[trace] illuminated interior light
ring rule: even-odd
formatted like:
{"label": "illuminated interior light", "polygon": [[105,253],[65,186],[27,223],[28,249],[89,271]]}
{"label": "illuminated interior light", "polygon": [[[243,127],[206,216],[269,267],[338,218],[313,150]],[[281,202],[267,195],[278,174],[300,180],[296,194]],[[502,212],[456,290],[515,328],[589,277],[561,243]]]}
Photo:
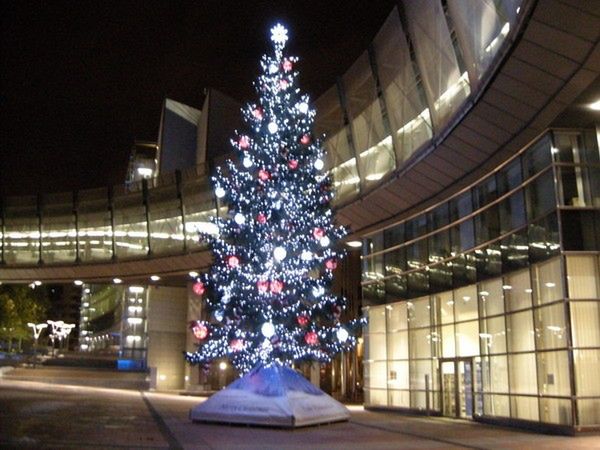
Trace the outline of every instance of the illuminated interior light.
{"label": "illuminated interior light", "polygon": [[189,276],[193,278],[197,278],[199,275],[199,273],[195,271],[190,271],[189,274]]}
{"label": "illuminated interior light", "polygon": [[144,291],[144,287],[140,286],[131,286],[128,288],[129,292],[134,293],[143,293]]}
{"label": "illuminated interior light", "polygon": [[139,167],[137,168],[137,172],[140,176],[144,177],[148,177],[152,176],[153,172],[154,171],[150,168],[144,167]]}
{"label": "illuminated interior light", "polygon": [[158,281],[162,278],[160,276],[156,275],[151,275],[150,277],[151,281]]}
{"label": "illuminated interior light", "polygon": [[600,111],[600,99],[589,105],[590,109],[597,111]]}
{"label": "illuminated interior light", "polygon": [[119,278],[113,278],[113,283],[116,284],[121,284],[122,282],[123,281]]}
{"label": "illuminated interior light", "polygon": [[79,280],[75,280],[74,283],[76,286],[80,286],[83,285],[83,281]]}
{"label": "illuminated interior light", "polygon": [[359,248],[362,246],[362,242],[358,240],[352,240],[354,241],[349,241],[345,244],[348,246],[354,248]]}
{"label": "illuminated interior light", "polygon": [[142,318],[134,317],[129,317],[127,320],[128,323],[133,325],[137,325],[141,324],[143,320]]}

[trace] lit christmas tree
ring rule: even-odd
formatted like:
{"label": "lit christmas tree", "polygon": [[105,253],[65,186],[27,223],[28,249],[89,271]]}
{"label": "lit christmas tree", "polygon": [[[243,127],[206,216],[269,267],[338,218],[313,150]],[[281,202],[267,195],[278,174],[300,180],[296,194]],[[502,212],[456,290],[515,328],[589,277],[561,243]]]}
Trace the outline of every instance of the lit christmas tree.
{"label": "lit christmas tree", "polygon": [[193,287],[195,294],[205,296],[212,319],[193,323],[192,329],[198,341],[198,351],[184,355],[189,362],[206,366],[214,359],[227,357],[242,374],[257,366],[263,367],[275,362],[288,366],[299,361],[329,362],[340,351],[351,349],[356,344],[355,332],[363,323],[358,319],[342,325],[340,318],[347,301],[330,293],[333,272],[342,256],[335,247],[347,232],[334,224],[330,203],[333,195],[331,181],[323,172],[324,150],[312,133],[315,111],[309,105],[309,97],[297,88],[297,58],[283,55],[288,31],[279,24],[271,30],[275,54],[261,57],[262,72],[255,84],[259,97],[258,103],[248,103],[242,111],[247,129],[246,133],[238,132],[232,142],[238,156],[237,162],[228,161],[226,170],[218,169],[214,179],[215,195],[230,208],[227,216],[212,219],[218,230],[218,235],[204,235],[214,255],[214,263],[209,273],[197,280]]}

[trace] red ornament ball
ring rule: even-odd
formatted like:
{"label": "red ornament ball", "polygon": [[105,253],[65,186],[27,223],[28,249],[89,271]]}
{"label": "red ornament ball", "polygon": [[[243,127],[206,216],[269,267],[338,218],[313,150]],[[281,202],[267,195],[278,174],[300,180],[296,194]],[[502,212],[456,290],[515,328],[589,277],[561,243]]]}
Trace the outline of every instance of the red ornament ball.
{"label": "red ornament ball", "polygon": [[334,259],[328,259],[325,263],[325,267],[329,270],[335,270],[337,267],[337,261]]}
{"label": "red ornament ball", "polygon": [[237,256],[233,255],[227,258],[227,264],[228,264],[230,268],[234,268],[238,267],[240,263],[240,259]]}
{"label": "red ornament ball", "polygon": [[266,214],[260,213],[258,215],[257,213],[256,219],[259,224],[265,224],[267,220]]}
{"label": "red ornament ball", "polygon": [[258,171],[258,176],[260,180],[265,181],[269,180],[271,176],[269,172],[263,169],[262,169]]}
{"label": "red ornament ball", "polygon": [[311,331],[306,333],[304,338],[306,343],[309,345],[313,346],[318,344],[319,341],[316,333]]}
{"label": "red ornament ball", "polygon": [[254,117],[258,120],[262,120],[263,116],[263,112],[261,108],[255,108],[252,113]]}
{"label": "red ornament ball", "polygon": [[279,85],[280,89],[284,90],[288,88],[289,82],[287,80],[283,79],[281,81],[280,79]]}
{"label": "red ornament ball", "polygon": [[281,281],[279,280],[275,280],[271,282],[270,288],[272,293],[277,294],[281,293],[283,289],[284,285],[285,284]]}
{"label": "red ornament ball", "polygon": [[305,134],[301,137],[300,142],[300,143],[304,145],[308,145],[311,143],[311,139],[310,135],[306,134]]}
{"label": "red ornament ball", "polygon": [[268,281],[260,280],[257,283],[257,287],[259,292],[262,293],[264,293],[268,291],[269,287],[269,283]]}
{"label": "red ornament ball", "polygon": [[194,321],[192,328],[192,332],[195,338],[199,340],[203,340],[207,337],[209,332],[207,327],[206,324],[200,321],[196,321],[195,323]]}
{"label": "red ornament ball", "polygon": [[192,287],[193,291],[196,295],[201,296],[205,291],[205,285],[201,281],[197,281],[199,282],[194,283]]}
{"label": "red ornament ball", "polygon": [[239,352],[239,351],[243,350],[244,345],[244,341],[241,339],[234,339],[230,341],[229,345],[231,349],[235,352]]}
{"label": "red ornament ball", "polygon": [[239,147],[244,150],[249,148],[250,142],[248,137],[246,136],[241,136],[238,143],[239,143]]}
{"label": "red ornament ball", "polygon": [[297,317],[297,321],[299,325],[303,327],[307,325],[309,322],[309,318],[305,315],[301,315]]}
{"label": "red ornament ball", "polygon": [[298,165],[299,164],[297,160],[292,160],[288,161],[288,167],[293,170],[297,169]]}
{"label": "red ornament ball", "polygon": [[283,63],[283,68],[285,72],[288,72],[292,70],[293,65],[291,61],[289,60],[285,60]]}
{"label": "red ornament ball", "polygon": [[324,237],[325,233],[323,229],[318,227],[313,229],[313,237],[316,239],[320,239]]}

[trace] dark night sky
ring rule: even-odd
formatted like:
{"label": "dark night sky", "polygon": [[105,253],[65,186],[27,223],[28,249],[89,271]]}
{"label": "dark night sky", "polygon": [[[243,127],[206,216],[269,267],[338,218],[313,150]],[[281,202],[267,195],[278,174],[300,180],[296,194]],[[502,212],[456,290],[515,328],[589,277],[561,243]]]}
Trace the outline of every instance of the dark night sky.
{"label": "dark night sky", "polygon": [[0,109],[0,195],[29,194],[105,186],[123,181],[130,147],[134,139],[156,140],[162,100],[168,97],[200,108],[205,87],[214,87],[241,101],[255,99],[252,82],[258,73],[258,60],[269,48],[268,29],[279,20],[290,29],[290,54],[300,56],[300,87],[315,98],[332,85],[367,47],[395,3],[391,0],[361,1],[234,1],[230,0],[162,1],[15,1],[4,1],[1,6]]}

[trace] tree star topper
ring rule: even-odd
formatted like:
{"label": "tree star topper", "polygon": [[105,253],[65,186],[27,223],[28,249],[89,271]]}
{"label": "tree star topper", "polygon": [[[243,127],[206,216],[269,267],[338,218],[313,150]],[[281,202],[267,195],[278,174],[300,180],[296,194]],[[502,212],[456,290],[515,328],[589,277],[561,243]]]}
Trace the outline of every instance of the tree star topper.
{"label": "tree star topper", "polygon": [[278,24],[271,29],[271,40],[275,43],[283,46],[286,42],[288,39],[288,31],[285,27],[278,23]]}

